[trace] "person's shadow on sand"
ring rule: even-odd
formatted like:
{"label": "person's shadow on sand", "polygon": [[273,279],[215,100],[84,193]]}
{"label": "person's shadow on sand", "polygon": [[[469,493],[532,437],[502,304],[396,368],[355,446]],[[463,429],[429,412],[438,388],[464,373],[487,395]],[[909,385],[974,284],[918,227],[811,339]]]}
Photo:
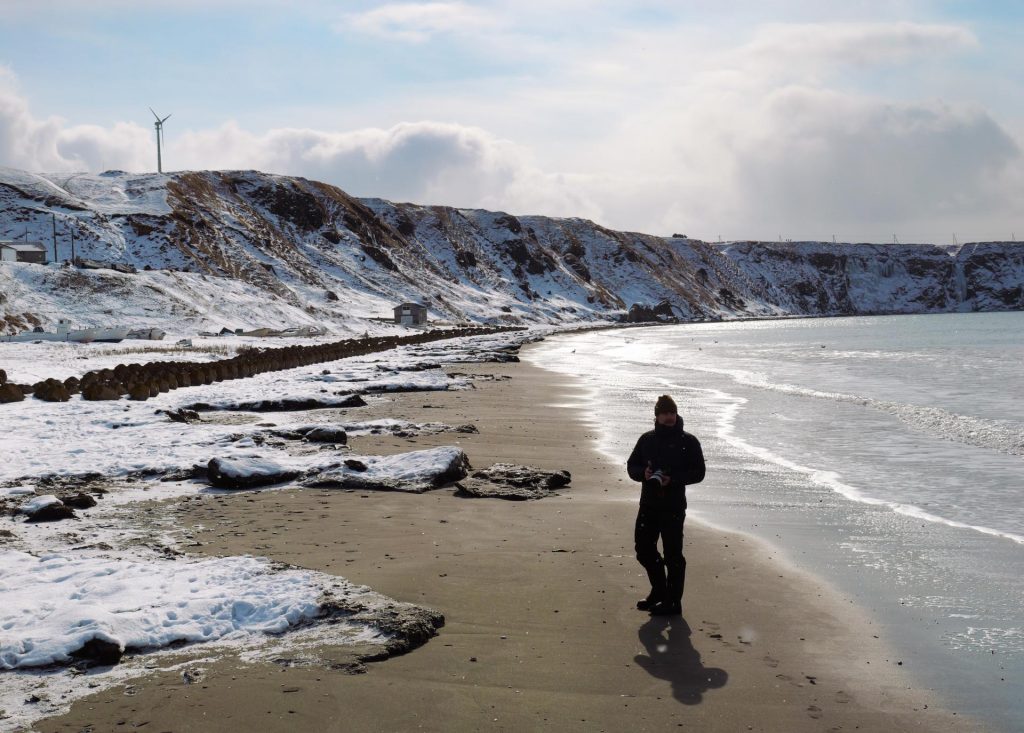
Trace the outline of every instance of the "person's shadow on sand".
{"label": "person's shadow on sand", "polygon": [[635,663],[655,677],[667,680],[671,683],[674,698],[685,705],[695,705],[702,702],[704,694],[709,690],[723,687],[728,679],[728,674],[720,668],[708,668],[703,665],[700,655],[691,643],[691,630],[684,618],[653,617],[639,628],[639,638],[647,653],[635,656]]}

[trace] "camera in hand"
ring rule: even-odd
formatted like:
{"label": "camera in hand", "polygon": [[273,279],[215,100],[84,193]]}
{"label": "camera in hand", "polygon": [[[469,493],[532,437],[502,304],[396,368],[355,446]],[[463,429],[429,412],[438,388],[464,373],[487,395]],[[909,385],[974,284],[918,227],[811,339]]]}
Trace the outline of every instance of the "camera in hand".
{"label": "camera in hand", "polygon": [[663,488],[662,481],[664,474],[662,470],[658,469],[651,473],[650,477],[643,482],[643,487],[652,490],[657,489],[659,490]]}

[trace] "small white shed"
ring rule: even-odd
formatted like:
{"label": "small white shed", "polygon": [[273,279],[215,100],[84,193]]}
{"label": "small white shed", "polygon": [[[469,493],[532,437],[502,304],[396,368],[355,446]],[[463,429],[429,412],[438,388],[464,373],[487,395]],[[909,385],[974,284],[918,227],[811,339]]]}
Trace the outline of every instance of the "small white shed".
{"label": "small white shed", "polygon": [[46,264],[46,247],[42,242],[24,241],[0,241],[0,261],[27,262]]}

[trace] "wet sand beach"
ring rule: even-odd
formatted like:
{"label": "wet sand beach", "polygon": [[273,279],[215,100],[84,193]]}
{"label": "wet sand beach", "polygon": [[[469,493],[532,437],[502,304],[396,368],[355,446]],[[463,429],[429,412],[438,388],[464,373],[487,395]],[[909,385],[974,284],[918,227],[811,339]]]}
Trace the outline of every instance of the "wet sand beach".
{"label": "wet sand beach", "polygon": [[[593,449],[585,414],[574,403],[574,386],[556,374],[522,364],[461,365],[448,370],[500,377],[476,382],[476,390],[390,395],[358,411],[359,418],[388,417],[478,426],[479,434],[443,434],[406,438],[383,435],[352,438],[353,449],[365,453],[389,453],[440,445],[460,444],[476,469],[501,461],[572,471],[572,484],[552,498],[528,502],[459,498],[449,487],[424,494],[294,488],[175,500],[158,506],[192,528],[198,545],[187,550],[212,556],[248,553],[341,576],[394,598],[440,610],[447,620],[437,636],[407,655],[357,666],[340,649],[324,649],[319,663],[296,663],[285,654],[275,663],[243,664],[231,655],[201,663],[203,676],[185,685],[180,671],[159,673],[78,701],[69,714],[37,723],[39,731],[289,731],[522,730],[637,731],[693,730],[708,731],[959,731],[980,729],[913,685],[912,662],[891,655],[870,618],[828,588],[784,563],[765,544],[686,522],[687,582],[683,618],[652,619],[633,606],[646,591],[645,576],[632,556],[634,501],[638,487]],[[709,456],[708,484],[715,482],[715,456]]]}

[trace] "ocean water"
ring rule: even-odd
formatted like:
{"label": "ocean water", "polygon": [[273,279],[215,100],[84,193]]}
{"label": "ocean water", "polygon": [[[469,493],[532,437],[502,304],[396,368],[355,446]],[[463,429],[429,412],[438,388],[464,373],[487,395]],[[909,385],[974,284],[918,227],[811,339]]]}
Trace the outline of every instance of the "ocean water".
{"label": "ocean water", "polygon": [[[695,324],[587,332],[551,338],[526,353],[537,365],[571,375],[587,390],[587,412],[596,425],[601,449],[610,460],[623,463],[639,433],[650,428],[655,397],[666,392],[675,397],[688,429],[701,439],[710,469],[705,482],[688,489],[689,515],[719,527],[756,535],[777,547],[790,561],[825,579],[870,612],[921,683],[939,690],[955,708],[1007,730],[1022,730],[1024,718],[1024,312],[811,319]],[[612,500],[636,501],[634,492],[625,491]]]}

